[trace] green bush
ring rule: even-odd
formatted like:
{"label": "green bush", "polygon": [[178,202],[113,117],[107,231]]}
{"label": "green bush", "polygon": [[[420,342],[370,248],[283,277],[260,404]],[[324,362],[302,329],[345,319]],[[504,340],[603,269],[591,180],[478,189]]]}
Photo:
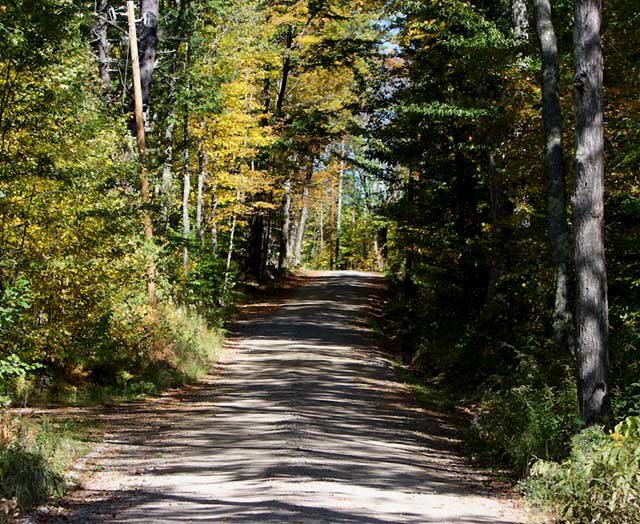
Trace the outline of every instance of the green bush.
{"label": "green bush", "polygon": [[500,464],[513,468],[518,476],[527,476],[531,460],[538,458],[557,460],[566,456],[571,436],[576,429],[576,394],[575,385],[568,379],[564,385],[553,387],[536,384],[526,384],[503,390],[492,391],[485,394],[479,405],[467,439],[477,460],[491,464]]}
{"label": "green bush", "polygon": [[54,426],[48,418],[32,421],[12,416],[6,412],[0,418],[0,500],[15,501],[20,507],[25,508],[45,502],[50,497],[64,495],[65,485],[62,471],[73,458],[68,451],[70,442],[68,431]]}
{"label": "green bush", "polygon": [[531,470],[531,478],[522,484],[525,493],[534,501],[556,512],[564,523],[571,524],[597,523],[602,524],[627,524],[640,521],[640,417],[629,417],[608,434],[596,427],[587,429],[574,437],[569,458],[561,463],[540,460],[534,464]]}
{"label": "green bush", "polygon": [[62,475],[52,469],[46,458],[39,452],[28,451],[19,445],[4,449],[0,449],[0,497],[7,499],[16,499],[19,505],[24,508],[42,503],[52,496],[62,496],[66,487]]}
{"label": "green bush", "polygon": [[116,308],[109,322],[102,346],[98,348],[92,361],[82,365],[87,366],[89,386],[97,384],[100,391],[95,393],[111,396],[138,397],[157,393],[163,389],[194,381],[208,371],[222,345],[223,331],[218,327],[209,325],[208,321],[193,308],[166,303],[152,309],[142,301],[138,304],[123,302]]}

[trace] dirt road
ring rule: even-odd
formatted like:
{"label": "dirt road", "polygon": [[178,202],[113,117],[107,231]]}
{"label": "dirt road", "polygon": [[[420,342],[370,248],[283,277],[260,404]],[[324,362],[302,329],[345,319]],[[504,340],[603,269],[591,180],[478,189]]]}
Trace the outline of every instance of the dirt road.
{"label": "dirt road", "polygon": [[457,451],[456,432],[443,417],[420,410],[397,380],[384,355],[374,348],[367,317],[383,284],[380,275],[349,272],[314,273],[283,306],[269,314],[239,321],[230,342],[232,348],[217,377],[192,391],[166,396],[154,405],[132,409],[124,424],[110,436],[108,446],[98,464],[101,470],[76,498],[70,521],[153,524],[170,523],[412,523],[525,523],[526,515],[481,489],[482,475],[467,466]]}

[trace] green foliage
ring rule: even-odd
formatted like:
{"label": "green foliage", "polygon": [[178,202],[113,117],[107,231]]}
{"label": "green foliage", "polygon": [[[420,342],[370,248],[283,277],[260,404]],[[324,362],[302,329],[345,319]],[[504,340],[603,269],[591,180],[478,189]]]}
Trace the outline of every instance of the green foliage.
{"label": "green foliage", "polygon": [[61,475],[51,469],[44,456],[38,453],[28,451],[18,446],[5,449],[0,448],[0,487],[0,496],[9,499],[17,499],[19,505],[24,508],[42,503],[52,496],[62,496],[64,492],[64,481]]}
{"label": "green foliage", "polygon": [[62,496],[65,491],[64,471],[85,449],[84,441],[93,428],[89,425],[72,421],[54,423],[50,418],[32,419],[17,417],[5,412],[0,417],[0,499],[14,500],[24,509],[46,502],[49,498]]}
{"label": "green foliage", "polygon": [[3,295],[0,299],[0,335],[6,335],[9,329],[14,329],[22,312],[28,310],[31,300],[29,289],[29,284],[26,279],[22,278],[17,280],[10,286],[5,287],[3,291]]}
{"label": "green foliage", "polygon": [[[574,357],[560,350],[551,340],[554,281],[548,244],[547,189],[544,178],[541,106],[540,50],[531,14],[528,40],[515,42],[509,2],[467,1],[418,2],[401,0],[389,3],[384,24],[392,28],[382,64],[375,64],[376,78],[367,88],[366,157],[376,165],[375,174],[385,184],[388,196],[380,210],[386,226],[387,267],[394,273],[385,326],[404,360],[427,383],[447,387],[475,415],[469,437],[472,453],[488,464],[509,466],[519,475],[527,475],[532,459],[562,460],[569,453],[571,436],[580,429],[572,370]],[[615,421],[639,414],[640,407],[639,292],[640,257],[637,171],[638,103],[637,6],[617,0],[608,5],[604,38],[619,51],[606,59],[616,73],[607,76],[607,94],[607,262],[609,275],[611,387]],[[566,165],[572,146],[572,2],[553,2],[553,18],[560,48],[561,98],[564,113]]]}
{"label": "green foliage", "polygon": [[0,361],[0,408],[3,408],[11,404],[12,399],[17,397],[22,396],[25,404],[26,404],[31,387],[29,380],[27,379],[27,375],[32,372],[43,368],[42,364],[34,363],[25,363],[16,354],[12,354]]}
{"label": "green foliage", "polygon": [[396,374],[401,381],[407,385],[417,400],[423,405],[442,413],[453,412],[456,404],[452,401],[450,397],[435,387],[426,384],[424,380],[417,376],[409,370],[400,361],[394,361],[393,364]]}
{"label": "green foliage", "polygon": [[473,456],[485,464],[504,465],[512,469],[520,476],[528,475],[531,461],[538,458],[549,460],[558,460],[566,455],[570,439],[578,425],[576,414],[576,387],[570,380],[564,385],[556,387],[530,383],[486,392],[478,405],[468,437],[468,442]]}
{"label": "green foliage", "polygon": [[142,301],[138,304],[123,304],[115,310],[105,331],[105,343],[110,344],[96,353],[94,360],[84,360],[86,368],[83,374],[89,380],[70,391],[61,391],[68,401],[82,402],[88,399],[95,401],[138,398],[156,394],[167,388],[193,382],[208,372],[222,345],[223,331],[219,328],[210,326],[209,322],[189,307],[166,304],[154,310]]}
{"label": "green foliage", "polygon": [[0,380],[17,376],[23,376],[28,372],[41,368],[43,366],[36,364],[28,364],[20,360],[20,358],[16,355],[11,355],[4,360],[0,360]]}
{"label": "green foliage", "polygon": [[562,463],[539,461],[533,465],[531,479],[522,484],[524,491],[535,501],[557,512],[566,524],[587,524],[595,522],[606,524],[623,524],[640,521],[640,504],[638,500],[640,493],[640,417],[629,417],[615,427],[614,431],[607,433],[600,428],[594,427],[583,431],[572,440],[570,457]]}

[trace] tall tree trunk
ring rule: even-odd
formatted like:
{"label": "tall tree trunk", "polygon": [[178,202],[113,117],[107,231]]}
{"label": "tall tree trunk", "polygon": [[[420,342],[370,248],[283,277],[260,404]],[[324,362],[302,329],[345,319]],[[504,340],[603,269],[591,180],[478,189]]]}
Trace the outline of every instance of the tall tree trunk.
{"label": "tall tree trunk", "polygon": [[265,218],[262,209],[255,209],[250,221],[249,238],[245,260],[246,267],[248,274],[255,276],[256,280],[260,280],[263,255],[264,251],[264,240]]}
{"label": "tall tree trunk", "polygon": [[[143,209],[143,227],[145,240],[148,250],[153,244],[153,231],[151,213],[149,208],[150,200],[149,181],[146,168],[146,142],[140,70],[140,64],[138,58],[137,34],[135,20],[135,9],[133,1],[127,1],[127,9],[129,32],[129,42],[131,47],[133,80],[135,133],[140,158],[141,170],[141,197]],[[150,254],[147,258],[147,289],[150,306],[155,306],[157,302],[155,283],[156,275],[156,269],[154,257]]]}
{"label": "tall tree trunk", "polygon": [[182,222],[183,226],[182,233],[183,249],[182,264],[185,275],[188,271],[189,251],[189,240],[191,227],[190,223],[189,204],[191,185],[189,163],[190,162],[189,153],[188,122],[188,115],[184,118],[183,131],[183,185],[182,208]]}
{"label": "tall tree trunk", "polygon": [[211,251],[212,257],[215,261],[217,255],[218,241],[217,218],[217,206],[218,204],[216,192],[217,188],[217,184],[214,181],[213,187],[211,189],[211,204],[210,219],[211,247]]}
{"label": "tall tree trunk", "polygon": [[335,196],[335,182],[332,176],[331,183],[331,198],[330,221],[330,235],[329,258],[329,262],[330,270],[333,270],[335,266],[335,251],[334,247],[335,237],[335,205],[336,201]]}
{"label": "tall tree trunk", "polygon": [[161,212],[162,226],[165,232],[168,230],[169,225],[170,209],[172,197],[173,175],[173,164],[174,134],[175,126],[174,115],[175,93],[176,80],[175,71],[170,80],[168,102],[170,106],[166,124],[164,139],[164,154],[161,183]]}
{"label": "tall tree trunk", "polygon": [[[228,285],[230,274],[231,263],[233,258],[234,246],[235,235],[237,223],[237,212],[234,210],[231,222],[230,234],[226,265],[224,281],[224,289],[228,289]],[[241,194],[238,188],[236,195],[237,202],[241,201],[240,200]]]}
{"label": "tall tree trunk", "polygon": [[286,94],[288,79],[291,69],[291,60],[290,53],[293,43],[293,26],[289,25],[288,24],[285,43],[286,49],[285,54],[283,58],[281,79],[277,97],[275,113],[278,118],[281,115]]}
{"label": "tall tree trunk", "polygon": [[159,0],[141,0],[141,10],[142,20],[140,32],[139,45],[142,97],[145,110],[148,110],[152,81],[152,77],[156,63],[156,50],[158,39],[157,28],[158,30],[159,4]]}
{"label": "tall tree trunk", "polygon": [[377,231],[374,231],[373,238],[373,244],[374,260],[375,260],[373,269],[376,271],[383,271],[384,267],[384,263],[381,251],[379,245],[379,239]]}
{"label": "tall tree trunk", "polygon": [[512,20],[516,39],[519,43],[523,43],[528,40],[529,26],[529,22],[527,8],[527,0],[512,0]]}
{"label": "tall tree trunk", "polygon": [[105,19],[108,15],[107,10],[108,4],[108,0],[97,0],[96,5],[96,23],[95,27],[96,45],[99,67],[99,72],[103,87],[102,92],[104,100],[108,100],[111,94],[111,82],[109,70],[109,54],[108,25]]}
{"label": "tall tree trunk", "polygon": [[[267,217],[266,226],[264,230],[263,243],[262,253],[263,253],[261,266],[260,271],[260,279],[262,280],[266,274],[270,258],[271,252],[272,224],[273,226],[273,211],[271,208],[268,210]],[[268,200],[271,202],[274,196],[271,193]]]}
{"label": "tall tree trunk", "polygon": [[164,158],[162,171],[161,190],[161,204],[162,226],[166,233],[169,227],[170,205],[173,182],[173,158],[174,134],[175,124],[172,120],[171,115],[165,130],[164,145]]}
{"label": "tall tree trunk", "polygon": [[319,218],[319,229],[320,227],[319,236],[319,255],[318,260],[321,261],[324,253],[324,234],[325,236],[324,229],[324,201],[322,200],[320,201]]}
{"label": "tall tree trunk", "polygon": [[[342,218],[343,196],[344,161],[342,159],[339,173],[337,203],[337,212],[335,228],[335,265],[336,269],[340,269],[341,260],[340,259],[340,248],[342,228]],[[343,141],[342,149],[342,153],[344,156],[344,143]]]}
{"label": "tall tree trunk", "polygon": [[405,267],[404,290],[409,296],[414,288],[413,267],[414,263],[415,241],[413,237],[412,227],[415,223],[416,216],[415,209],[415,183],[413,170],[410,166],[408,177],[406,190],[407,198],[405,232]]}
{"label": "tall tree trunk", "polygon": [[284,184],[283,211],[283,221],[280,242],[280,248],[278,265],[278,269],[281,271],[287,267],[288,262],[287,258],[289,247],[290,221],[291,197],[291,176],[288,174]]}
{"label": "tall tree trunk", "polygon": [[202,148],[199,152],[199,167],[197,189],[196,216],[196,224],[197,236],[200,243],[202,242],[204,236],[203,223],[203,217],[204,199],[203,201],[204,186],[206,178],[206,156]]}
{"label": "tall tree trunk", "polygon": [[574,329],[570,290],[571,274],[571,250],[567,211],[566,183],[564,171],[562,131],[562,112],[560,98],[560,71],[557,39],[553,24],[550,0],[533,0],[537,30],[541,46],[542,64],[542,96],[543,106],[542,110],[545,136],[545,156],[544,161],[547,187],[549,235],[552,258],[555,276],[555,295],[553,317],[553,326],[554,340],[566,353],[574,353]]}
{"label": "tall tree trunk", "polygon": [[309,191],[313,175],[314,163],[313,158],[308,167],[308,168],[304,183],[302,197],[302,206],[300,219],[297,231],[297,236],[295,246],[294,263],[297,268],[301,265],[301,257],[304,238],[304,234],[308,215],[309,197]]}
{"label": "tall tree trunk", "polygon": [[499,174],[495,157],[496,154],[491,144],[487,161],[488,162],[489,182],[492,226],[492,233],[495,245],[495,256],[490,272],[487,294],[485,304],[490,314],[500,299],[498,289],[500,278],[509,272],[510,266],[508,243],[512,232],[510,222],[513,212],[513,205],[509,200],[504,182]]}
{"label": "tall tree trunk", "polygon": [[575,64],[574,97],[576,119],[575,186],[573,219],[574,225],[574,251],[577,289],[576,298],[576,343],[580,404],[581,414],[587,426],[609,421],[608,361],[608,305],[604,239],[604,133],[603,110],[603,57],[601,41],[602,5],[600,0],[575,0],[574,55]]}

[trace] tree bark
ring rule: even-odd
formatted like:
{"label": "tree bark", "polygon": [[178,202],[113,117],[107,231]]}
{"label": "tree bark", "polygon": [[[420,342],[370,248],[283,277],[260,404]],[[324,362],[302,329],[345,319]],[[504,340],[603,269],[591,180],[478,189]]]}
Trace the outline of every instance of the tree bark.
{"label": "tree bark", "polygon": [[[232,217],[230,232],[229,244],[227,254],[226,266],[224,280],[224,290],[228,289],[228,283],[229,281],[231,264],[233,257],[235,235],[237,223],[237,213],[235,210]],[[239,203],[241,195],[239,188],[236,194],[236,201]]]}
{"label": "tree bark", "polygon": [[293,27],[288,24],[285,44],[286,48],[285,54],[283,61],[281,79],[276,105],[275,113],[278,118],[281,115],[287,88],[288,79],[291,69],[291,60],[290,53],[293,43]]}
{"label": "tree bark", "polygon": [[544,165],[547,182],[548,219],[550,246],[555,277],[555,285],[553,319],[553,330],[554,340],[564,352],[573,353],[575,349],[574,340],[574,328],[570,289],[571,277],[571,250],[567,211],[566,183],[564,169],[562,110],[560,99],[560,71],[557,38],[553,24],[550,0],[533,0],[537,30],[541,46],[542,64],[542,109],[545,139]]}
{"label": "tree bark", "polygon": [[169,111],[167,116],[164,140],[164,156],[162,169],[161,188],[161,212],[162,226],[165,232],[169,229],[169,224],[170,210],[173,188],[173,164],[174,134],[175,128],[174,113],[175,97],[176,77],[174,70],[170,80],[168,101],[169,105]]}
{"label": "tree bark", "polygon": [[96,23],[95,28],[96,44],[99,66],[99,72],[103,87],[102,94],[104,99],[108,100],[111,94],[111,82],[109,70],[109,56],[108,25],[106,21],[108,2],[107,0],[97,0],[96,7]]}
{"label": "tree bark", "polygon": [[[137,34],[135,22],[135,9],[133,1],[127,1],[127,8],[129,31],[129,36],[132,58],[132,68],[134,99],[135,131],[141,166],[141,197],[143,209],[143,228],[145,240],[148,249],[153,245],[153,231],[151,213],[149,209],[150,199],[149,182],[146,169],[146,142],[140,69],[137,50]],[[155,306],[157,302],[155,283],[156,273],[155,261],[151,255],[147,257],[147,292],[150,305]]]}
{"label": "tree bark", "polygon": [[[267,213],[266,226],[264,230],[263,243],[262,253],[263,252],[261,268],[260,269],[260,279],[262,280],[266,274],[271,254],[272,224],[273,226],[273,212],[270,208]],[[271,193],[268,201],[272,201],[273,196]]]}
{"label": "tree bark", "polygon": [[[343,196],[344,161],[342,159],[339,173],[337,203],[337,208],[335,230],[335,265],[336,269],[340,269],[340,248],[342,228],[342,218]],[[344,141],[342,147],[342,153],[344,156]]]}
{"label": "tree bark", "polygon": [[314,163],[313,158],[308,167],[304,183],[302,197],[302,206],[299,223],[297,231],[297,236],[295,246],[294,263],[297,268],[301,265],[301,257],[304,238],[304,234],[308,215],[309,199],[309,191],[313,175]]}
{"label": "tree bark", "polygon": [[289,246],[290,220],[291,196],[291,178],[288,174],[284,184],[283,211],[283,221],[280,242],[280,248],[278,265],[278,269],[281,271],[287,267],[288,263],[287,257]]}
{"label": "tree bark", "polygon": [[197,189],[196,216],[196,224],[197,236],[200,243],[202,242],[204,236],[203,225],[203,214],[204,202],[203,197],[204,189],[204,185],[206,178],[206,157],[204,151],[200,150],[199,153],[199,167]]}
{"label": "tree bark", "polygon": [[191,227],[190,223],[189,206],[189,200],[191,188],[190,172],[189,165],[190,160],[189,155],[188,128],[188,115],[184,118],[183,139],[183,185],[182,208],[182,221],[183,227],[182,231],[183,251],[182,264],[185,275],[188,271],[189,251],[189,240]]}
{"label": "tree bark", "polygon": [[141,0],[141,11],[142,19],[139,42],[139,50],[141,77],[142,96],[144,109],[148,110],[152,82],[152,78],[156,62],[156,50],[158,39],[157,33],[159,12],[159,0]]}
{"label": "tree bark", "polygon": [[318,259],[321,263],[324,253],[324,201],[322,200],[320,201],[319,218],[319,243],[320,241],[319,250],[319,255]]}
{"label": "tree bark", "polygon": [[213,186],[211,189],[211,207],[210,220],[211,228],[210,226],[211,240],[211,251],[212,257],[215,261],[217,254],[218,242],[217,219],[217,206],[218,204],[216,192],[217,188],[217,184],[214,182]]}
{"label": "tree bark", "polygon": [[527,7],[527,0],[512,0],[512,19],[515,37],[518,43],[523,43],[528,40],[529,32],[529,23]]}
{"label": "tree bark", "polygon": [[333,270],[335,266],[335,257],[334,259],[335,251],[334,247],[335,237],[335,205],[336,201],[335,196],[335,182],[332,176],[331,181],[331,190],[330,188],[331,196],[330,223],[330,234],[329,257],[329,262],[330,270]]}
{"label": "tree bark", "polygon": [[574,55],[575,66],[574,95],[576,122],[576,146],[574,162],[574,253],[576,272],[576,343],[580,409],[586,425],[605,423],[609,420],[608,358],[608,305],[604,239],[604,130],[603,107],[603,57],[601,39],[602,9],[601,0],[575,0]]}

